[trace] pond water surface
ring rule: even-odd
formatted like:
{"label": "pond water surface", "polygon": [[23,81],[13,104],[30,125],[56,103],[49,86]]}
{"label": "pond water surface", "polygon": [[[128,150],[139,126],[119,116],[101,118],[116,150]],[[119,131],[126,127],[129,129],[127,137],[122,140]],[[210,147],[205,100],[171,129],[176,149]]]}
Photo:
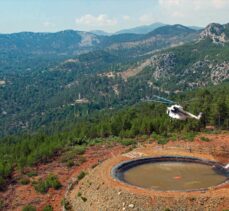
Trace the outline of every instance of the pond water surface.
{"label": "pond water surface", "polygon": [[195,189],[206,188],[217,185],[224,182],[228,178],[225,176],[220,174],[213,169],[212,166],[198,163],[184,162],[173,162],[167,161],[165,162],[158,162],[143,164],[133,167],[129,169],[123,173],[123,177],[124,181],[130,184],[141,187],[165,191],[170,190],[190,190]]}

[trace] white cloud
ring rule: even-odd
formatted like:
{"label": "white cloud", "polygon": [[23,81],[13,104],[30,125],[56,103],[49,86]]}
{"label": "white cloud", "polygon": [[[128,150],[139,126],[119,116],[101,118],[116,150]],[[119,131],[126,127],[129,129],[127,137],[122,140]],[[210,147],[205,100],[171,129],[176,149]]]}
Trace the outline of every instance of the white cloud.
{"label": "white cloud", "polygon": [[203,26],[211,22],[217,22],[224,23],[226,19],[229,19],[229,0],[158,0],[160,9],[161,17],[166,17],[164,18],[167,23],[181,23],[186,24],[201,25]]}
{"label": "white cloud", "polygon": [[152,14],[145,14],[139,17],[139,21],[143,24],[150,24],[154,22],[155,20]]}
{"label": "white cloud", "polygon": [[173,17],[181,17],[179,18],[184,17],[184,14],[182,12],[178,11],[174,11],[172,14]]}
{"label": "white cloud", "polygon": [[229,6],[229,1],[227,0],[159,0],[159,5],[163,8],[171,9],[174,8],[179,8],[193,10],[193,9],[198,10],[202,10],[206,9],[211,8],[219,9],[224,7]]}
{"label": "white cloud", "polygon": [[121,17],[124,19],[122,20],[129,21],[131,20],[131,17],[127,15],[125,15]]}
{"label": "white cloud", "polygon": [[159,0],[159,5],[166,7],[175,6],[177,6],[181,4],[181,0]]}
{"label": "white cloud", "polygon": [[43,22],[43,26],[47,28],[54,27],[56,25],[53,23],[48,21],[44,21],[46,22]]}
{"label": "white cloud", "polygon": [[76,18],[76,20],[75,20],[77,24],[84,26],[84,25],[89,26],[97,26],[101,27],[112,26],[116,25],[118,23],[116,19],[112,18],[110,18],[105,14],[101,14],[97,16],[92,15],[90,14],[86,14],[86,15],[79,17],[81,18]]}
{"label": "white cloud", "polygon": [[229,6],[229,1],[227,0],[212,0],[212,3],[215,8],[220,9],[224,7]]}

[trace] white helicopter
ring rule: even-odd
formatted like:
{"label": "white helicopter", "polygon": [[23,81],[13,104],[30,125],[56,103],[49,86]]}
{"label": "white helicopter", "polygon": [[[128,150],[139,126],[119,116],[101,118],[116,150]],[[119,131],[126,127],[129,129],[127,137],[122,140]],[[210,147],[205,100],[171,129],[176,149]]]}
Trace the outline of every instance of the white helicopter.
{"label": "white helicopter", "polygon": [[177,104],[174,102],[170,100],[166,99],[165,98],[154,95],[154,98],[156,99],[149,99],[145,101],[150,101],[157,102],[169,105],[171,106],[167,107],[167,111],[166,112],[171,118],[181,120],[185,120],[189,118],[193,118],[197,120],[200,120],[202,116],[202,113],[198,113],[200,114],[197,116],[188,112],[184,110],[182,106]]}

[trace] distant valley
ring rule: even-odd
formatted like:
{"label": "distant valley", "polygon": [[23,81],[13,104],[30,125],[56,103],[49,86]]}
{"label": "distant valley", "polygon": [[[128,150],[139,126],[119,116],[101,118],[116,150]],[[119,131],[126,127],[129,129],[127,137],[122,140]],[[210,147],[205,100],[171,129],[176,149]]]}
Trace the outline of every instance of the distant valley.
{"label": "distant valley", "polygon": [[97,110],[132,104],[143,98],[149,97],[154,94],[171,95],[196,88],[219,84],[228,81],[229,75],[229,25],[211,24],[201,31],[177,24],[161,26],[146,34],[129,34],[122,33],[110,36],[70,30],[54,33],[35,33],[25,32],[13,34],[0,34],[0,108],[1,118],[0,122],[1,136],[26,131],[33,131],[39,128],[44,128],[54,122],[69,121],[75,117],[80,117]]}

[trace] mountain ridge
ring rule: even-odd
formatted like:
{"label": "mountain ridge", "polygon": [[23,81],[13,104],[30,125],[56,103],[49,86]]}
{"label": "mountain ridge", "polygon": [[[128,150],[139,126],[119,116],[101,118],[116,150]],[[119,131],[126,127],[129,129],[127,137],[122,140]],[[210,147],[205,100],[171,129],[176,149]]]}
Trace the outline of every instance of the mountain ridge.
{"label": "mountain ridge", "polygon": [[127,29],[123,29],[116,32],[113,34],[124,34],[128,33],[141,34],[146,34],[160,27],[168,25],[163,23],[157,22],[149,25],[144,25],[131,28]]}
{"label": "mountain ridge", "polygon": [[[41,33],[25,32],[10,34],[0,34],[0,64],[7,69],[12,69],[12,66],[16,65],[19,67],[24,67],[27,62],[23,59],[35,60],[38,59],[38,55],[43,61],[51,58],[54,60],[58,60],[83,54],[98,50],[105,50],[114,52],[125,55],[125,57],[134,58],[140,54],[144,55],[150,51],[154,51],[191,41],[198,33],[192,30],[179,30],[176,25],[174,26],[165,26],[161,29],[166,29],[167,27],[171,30],[166,33],[160,34],[156,32],[151,32],[147,34],[123,34],[107,36],[99,36],[92,33],[71,30],[56,32],[58,33]],[[12,60],[12,56],[19,59]],[[156,31],[161,32],[159,27]]]}
{"label": "mountain ridge", "polygon": [[[109,35],[126,34],[130,34],[128,33],[135,34],[146,34],[151,32],[158,28],[162,27],[163,26],[168,26],[171,24],[167,24],[159,22],[157,22],[147,25],[142,25],[131,28],[123,29],[113,33],[109,33],[105,31],[101,30],[98,30],[88,31],[94,33],[98,35],[105,35],[111,36]],[[193,26],[187,26],[188,28],[193,29],[197,31],[203,29],[203,27]]]}
{"label": "mountain ridge", "polygon": [[[229,75],[229,43],[225,41],[222,45],[214,42],[207,36],[203,38],[198,37],[208,28],[198,32],[180,25],[176,25],[157,29],[153,34],[145,35],[118,35],[113,36],[111,43],[105,43],[99,48],[90,50],[80,54],[69,54],[57,59],[58,54],[53,53],[53,57],[46,55],[34,54],[32,60],[27,53],[23,54],[18,50],[14,55],[10,49],[8,54],[0,49],[0,81],[4,81],[0,86],[0,118],[1,135],[16,133],[27,130],[32,131],[44,127],[54,121],[61,121],[83,116],[93,111],[112,107],[134,104],[144,97],[148,97],[153,94],[164,95],[170,95],[204,86],[209,86],[226,82]],[[86,34],[83,44],[90,49],[93,44],[90,34]],[[227,36],[228,25],[224,25],[223,30]],[[85,100],[79,106],[79,95]],[[71,39],[66,42],[71,42]]]}

